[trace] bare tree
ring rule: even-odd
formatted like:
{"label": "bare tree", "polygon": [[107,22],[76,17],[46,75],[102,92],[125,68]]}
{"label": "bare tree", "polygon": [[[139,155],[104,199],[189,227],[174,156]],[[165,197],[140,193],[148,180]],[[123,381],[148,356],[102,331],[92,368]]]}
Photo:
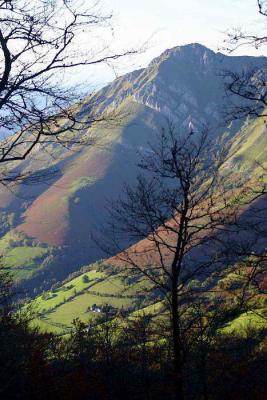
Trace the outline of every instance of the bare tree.
{"label": "bare tree", "polygon": [[[209,329],[213,332],[239,312],[247,299],[247,295],[236,296],[230,310],[224,305],[226,297],[217,287],[218,280],[223,278],[237,262],[244,259],[244,253],[237,254],[234,250],[236,237],[242,212],[248,205],[265,194],[265,188],[262,182],[252,188],[241,180],[238,184],[231,182],[231,177],[225,175],[221,168],[227,153],[225,149],[219,151],[209,140],[207,132],[191,132],[183,136],[178,133],[173,123],[168,123],[167,128],[163,129],[157,144],[150,147],[140,164],[144,174],[138,176],[136,187],[126,186],[124,196],[110,208],[111,220],[109,234],[119,254],[113,259],[121,268],[128,269],[131,274],[140,274],[162,292],[170,313],[175,391],[177,398],[183,399],[183,367],[196,340],[203,338]],[[200,322],[204,317],[211,322],[204,329]],[[128,238],[136,242],[142,240],[138,244],[127,247]],[[210,298],[212,291],[215,296],[212,308]],[[240,235],[244,243],[246,228]],[[218,302],[221,308],[220,317],[217,316]],[[249,242],[251,238],[246,241],[246,247]],[[200,303],[202,305],[200,318]]]}
{"label": "bare tree", "polygon": [[[264,57],[258,65],[240,72],[231,71],[226,71],[223,73],[226,83],[225,85],[227,94],[232,102],[226,114],[227,120],[231,121],[235,119],[242,119],[248,117],[266,117],[267,95],[266,83],[267,79],[267,63]],[[244,46],[248,46],[258,49],[256,50],[266,49],[267,41],[267,37],[263,31],[263,35],[256,33],[248,33],[239,29],[234,29],[228,32],[227,37],[224,41],[225,45],[223,49],[231,53]],[[266,22],[267,14],[267,4],[266,0],[257,0],[258,11],[260,15]]]}
{"label": "bare tree", "polygon": [[[258,49],[261,47],[266,45],[267,41],[267,35],[260,35],[256,33],[247,33],[240,29],[235,29],[227,33],[227,37],[224,41],[227,45],[226,49],[231,52],[235,51],[238,47],[250,45]],[[259,14],[263,17],[267,17],[267,0],[256,0],[256,2]]]}
{"label": "bare tree", "polygon": [[225,80],[225,85],[227,96],[229,96],[229,104],[224,114],[228,123],[229,122],[235,120],[241,120],[247,117],[267,117],[266,109],[267,103],[267,92],[266,88],[267,68],[267,63],[264,69],[257,68],[252,68],[248,70],[240,72],[241,73],[230,71],[225,71],[221,74]]}
{"label": "bare tree", "polygon": [[[76,88],[66,83],[69,71],[82,66],[90,66],[110,62],[135,51],[113,52],[96,40],[96,30],[110,27],[111,15],[102,13],[99,1],[85,2],[77,0],[2,0],[0,4],[0,130],[1,137],[0,154],[0,161],[3,169],[2,180],[7,182],[15,180],[16,174],[10,174],[10,162],[24,160],[38,144],[54,142],[67,146],[71,146],[76,143],[90,143],[91,139],[88,135],[87,129],[95,122],[106,118],[97,114],[93,96],[87,98],[87,112],[85,118],[79,111],[81,105],[84,101],[81,97],[81,87]],[[82,44],[86,38],[87,44],[84,49]]]}
{"label": "bare tree", "polygon": [[[266,57],[261,57],[258,61],[257,65],[241,72],[231,71],[224,71],[226,93],[229,97],[229,106],[225,113],[227,121],[262,118],[266,124],[267,111],[266,113],[267,101],[267,64]],[[248,246],[237,245],[239,254],[250,260],[248,264],[251,266],[251,275],[250,282],[257,289],[259,294],[266,291],[266,252],[255,248],[255,244]],[[224,49],[231,53],[235,52],[239,47],[248,46],[260,51],[266,49],[267,41],[267,37],[264,31],[261,33],[250,33],[240,29],[235,29],[228,32]],[[265,199],[252,207],[250,211],[250,218],[249,229],[259,238],[265,241],[267,236],[266,223],[266,218],[267,204]],[[267,13],[267,0],[257,0],[255,5],[263,22],[266,23]],[[260,161],[254,160],[255,166],[260,168],[266,176],[266,172],[265,159]],[[247,221],[239,221],[239,230],[244,230],[247,225]],[[253,251],[250,250],[254,247]]]}

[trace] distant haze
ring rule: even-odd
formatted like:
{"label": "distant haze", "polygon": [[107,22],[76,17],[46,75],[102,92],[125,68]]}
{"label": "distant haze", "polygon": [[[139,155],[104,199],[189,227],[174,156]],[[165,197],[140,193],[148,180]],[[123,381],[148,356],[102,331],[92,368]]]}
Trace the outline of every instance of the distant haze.
{"label": "distant haze", "polygon": [[[179,0],[101,0],[103,13],[112,12],[114,29],[112,38],[110,32],[104,33],[102,43],[109,45],[113,51],[117,52],[131,48],[139,48],[143,43],[148,43],[146,51],[138,56],[128,57],[116,63],[114,70],[106,66],[85,69],[74,72],[70,80],[84,82],[88,85],[99,87],[114,79],[116,74],[121,75],[135,69],[146,66],[155,57],[167,48],[185,44],[198,42],[216,51],[223,47],[227,31],[233,28],[240,28],[247,32],[262,32],[265,27],[264,18],[259,15],[256,0],[193,0],[189,1]],[[234,53],[237,55],[267,55],[265,49],[258,50],[248,47],[243,47]],[[91,41],[86,38],[84,46]]]}

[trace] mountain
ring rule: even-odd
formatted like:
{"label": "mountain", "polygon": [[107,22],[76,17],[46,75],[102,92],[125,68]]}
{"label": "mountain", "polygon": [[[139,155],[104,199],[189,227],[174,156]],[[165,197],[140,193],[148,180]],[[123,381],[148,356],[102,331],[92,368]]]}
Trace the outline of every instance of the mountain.
{"label": "mountain", "polygon": [[21,170],[55,172],[49,181],[32,185],[23,184],[11,189],[2,187],[0,191],[0,203],[1,233],[0,246],[5,264],[13,269],[16,278],[32,296],[34,287],[37,294],[41,290],[50,288],[52,283],[65,278],[70,273],[104,256],[92,237],[93,233],[105,223],[107,217],[105,209],[107,200],[116,198],[121,192],[124,182],[133,183],[137,172],[136,164],[140,153],[145,152],[148,141],[153,142],[159,130],[166,122],[166,117],[172,118],[180,129],[184,131],[197,130],[206,123],[215,140],[222,138],[233,141],[233,152],[237,155],[231,158],[232,162],[228,167],[240,168],[250,162],[252,147],[257,157],[264,157],[263,150],[266,145],[266,129],[264,124],[259,125],[254,121],[246,121],[226,127],[223,126],[222,113],[228,101],[225,96],[222,71],[228,70],[235,71],[266,66],[265,57],[232,57],[214,52],[197,43],[167,50],[149,64],[147,68],[134,71],[119,78],[86,100],[78,111],[81,118],[85,118],[91,112],[92,102],[98,114],[115,111],[124,117],[110,126],[100,123],[91,128],[90,134],[98,138],[96,145],[83,147],[75,152],[55,144],[47,144],[44,152],[42,147],[37,148],[29,159],[15,167]]}
{"label": "mountain", "polygon": [[[61,283],[54,284],[51,289],[36,298],[34,302],[38,315],[34,323],[43,330],[59,334],[69,333],[73,328],[73,320],[78,317],[82,322],[96,321],[108,307],[110,319],[116,316],[122,310],[131,318],[137,315],[143,315],[147,313],[156,316],[162,315],[166,310],[161,291],[152,288],[152,283],[142,275],[129,274],[129,269],[115,256],[93,263],[70,275]],[[255,158],[266,166],[266,128],[264,119],[257,119],[244,126],[234,138],[230,151],[230,156],[222,166],[222,172],[233,177],[241,172],[247,180],[255,179],[262,172],[261,168],[257,169],[254,163]],[[257,313],[244,313],[234,317],[225,328],[225,332],[244,334],[250,329],[267,329],[266,318],[260,315],[266,315],[266,297],[263,291],[257,298]],[[242,219],[255,223],[260,222],[265,227],[267,220],[267,196],[259,201],[254,202],[242,211]],[[150,265],[153,258],[152,265],[160,265],[157,252],[149,252],[147,259],[143,249],[153,247],[150,241],[145,239],[135,244],[132,256],[142,266]],[[227,273],[214,281],[213,293],[229,284],[234,288],[238,285],[239,273]],[[267,248],[266,238],[261,238],[256,230],[257,240],[252,243],[258,246],[257,253]],[[233,243],[245,245],[247,239],[242,238],[241,227],[239,234],[233,233]],[[188,253],[191,260],[199,259],[202,246],[195,251]],[[207,274],[206,281],[209,285],[211,277]],[[202,276],[200,279],[203,285],[206,279]],[[251,241],[247,241],[248,249],[251,245]],[[168,256],[165,250],[164,255],[165,261]],[[204,254],[208,252],[213,250],[205,249]],[[248,226],[246,222],[245,227],[245,233]]]}

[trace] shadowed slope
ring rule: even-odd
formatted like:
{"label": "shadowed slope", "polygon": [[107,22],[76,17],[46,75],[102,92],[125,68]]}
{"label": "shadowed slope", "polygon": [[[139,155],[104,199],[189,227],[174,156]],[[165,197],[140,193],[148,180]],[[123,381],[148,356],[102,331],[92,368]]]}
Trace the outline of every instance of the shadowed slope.
{"label": "shadowed slope", "polygon": [[[224,69],[236,70],[253,66],[261,66],[266,64],[266,58],[240,57],[228,57],[197,44],[168,49],[159,57],[152,61],[146,69],[138,70],[119,78],[98,92],[94,97],[98,112],[124,109],[130,114],[120,126],[109,128],[98,126],[92,129],[100,142],[91,147],[86,147],[75,153],[70,152],[55,145],[47,152],[53,154],[53,158],[37,148],[30,159],[20,164],[22,170],[27,168],[33,172],[52,167],[57,167],[60,173],[49,182],[31,186],[20,186],[14,189],[16,195],[4,189],[0,191],[1,219],[5,222],[2,234],[15,231],[51,246],[64,246],[75,255],[77,261],[76,265],[69,265],[66,274],[81,265],[92,262],[103,255],[91,239],[91,233],[106,221],[105,203],[107,199],[115,199],[121,192],[124,181],[130,183],[134,181],[137,172],[136,165],[138,153],[146,150],[147,142],[153,140],[163,124],[166,116],[173,118],[178,127],[184,132],[192,129],[196,131],[203,123],[208,123],[215,140],[225,134],[224,138],[231,140],[236,136],[236,147],[245,148],[242,154],[236,150],[236,158],[229,167],[238,171],[238,166],[248,155],[242,136],[244,129],[236,125],[223,129],[217,127],[223,124],[220,115],[225,101],[222,81],[219,73]],[[250,124],[251,134],[256,135],[257,149],[262,149],[265,142],[262,135],[263,127],[257,132]],[[86,118],[89,107],[86,100],[80,111],[81,118]],[[67,254],[65,249],[60,249],[63,256]],[[14,214],[11,224],[6,222]]]}
{"label": "shadowed slope", "polygon": [[156,133],[156,126],[161,123],[157,112],[149,110],[147,107],[130,103],[128,106],[131,112],[131,116],[125,126],[111,130],[107,129],[99,130],[98,135],[105,139],[90,148],[86,148],[78,154],[74,158],[63,170],[63,176],[38,197],[26,211],[24,215],[24,222],[15,229],[48,244],[56,246],[66,244],[71,244],[75,247],[86,246],[90,248],[90,233],[99,223],[103,223],[107,198],[113,198],[120,193],[123,182],[133,180],[136,174],[136,163],[138,156],[138,152],[148,140],[152,140]]}

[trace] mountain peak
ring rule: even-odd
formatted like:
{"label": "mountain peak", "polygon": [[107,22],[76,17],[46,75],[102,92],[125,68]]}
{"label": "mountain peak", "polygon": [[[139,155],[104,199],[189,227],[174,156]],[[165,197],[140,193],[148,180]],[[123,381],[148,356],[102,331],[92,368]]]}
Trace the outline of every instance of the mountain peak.
{"label": "mountain peak", "polygon": [[161,63],[162,62],[167,59],[172,58],[185,57],[191,59],[189,58],[195,57],[199,59],[216,56],[216,54],[214,51],[208,48],[201,44],[197,43],[190,43],[192,44],[181,45],[173,47],[174,48],[167,49],[158,57],[153,60],[150,64],[150,66]]}
{"label": "mountain peak", "polygon": [[191,51],[192,52],[205,52],[207,51],[211,53],[214,53],[214,51],[205,46],[201,44],[196,42],[197,43],[191,43],[183,45],[176,46],[170,49],[169,48],[170,52],[176,52],[178,51],[183,52],[187,51],[187,52]]}
{"label": "mountain peak", "polygon": [[171,118],[179,115],[180,126],[187,126],[192,120],[192,116],[202,124],[208,120],[210,125],[217,125],[221,123],[220,113],[222,100],[221,95],[224,91],[224,84],[219,72],[226,70],[239,71],[245,66],[258,68],[262,63],[266,64],[266,59],[242,56],[230,56],[211,50],[198,42],[174,47],[166,50],[151,62],[147,67],[127,74],[119,78],[99,92],[98,99],[102,105],[101,111],[109,107],[116,109],[127,100],[144,105]]}
{"label": "mountain peak", "polygon": [[[166,124],[166,116],[171,119],[182,133],[197,132],[207,125],[214,140],[228,134],[231,140],[238,127],[234,123],[230,130],[222,129],[222,113],[225,104],[224,87],[220,72],[224,70],[239,71],[245,68],[266,66],[266,58],[242,57],[227,56],[213,51],[197,43],[187,45],[174,47],[165,51],[147,67],[118,78],[85,101],[79,112],[83,120],[90,118],[93,106],[96,105],[96,112],[105,115],[121,115],[119,123],[101,124],[94,126],[92,131],[101,142],[100,146],[86,146],[78,152],[71,153],[61,146],[56,147],[56,157],[50,158],[49,154],[52,150],[49,146],[43,157],[37,160],[35,156],[20,165],[20,172],[38,171],[51,168],[59,171],[51,182],[33,186],[30,190],[28,185],[21,185],[15,193],[4,187],[0,187],[0,216],[3,222],[1,231],[2,236],[7,233],[2,243],[5,258],[11,256],[15,247],[20,252],[25,245],[25,253],[30,254],[29,264],[22,270],[19,264],[15,263],[14,268],[22,279],[29,279],[34,288],[45,278],[48,283],[55,276],[61,280],[78,265],[88,264],[104,256],[91,237],[93,232],[109,220],[105,211],[107,198],[117,200],[123,186],[123,182],[134,183],[136,178],[136,164],[140,162],[139,153],[145,154],[149,143],[153,143],[157,136],[159,129]],[[259,132],[258,144],[257,153],[264,152],[263,140],[264,126]],[[32,257],[36,258],[36,264],[32,267]],[[36,256],[32,256],[31,247],[34,247]],[[43,248],[38,243],[47,244]]]}

